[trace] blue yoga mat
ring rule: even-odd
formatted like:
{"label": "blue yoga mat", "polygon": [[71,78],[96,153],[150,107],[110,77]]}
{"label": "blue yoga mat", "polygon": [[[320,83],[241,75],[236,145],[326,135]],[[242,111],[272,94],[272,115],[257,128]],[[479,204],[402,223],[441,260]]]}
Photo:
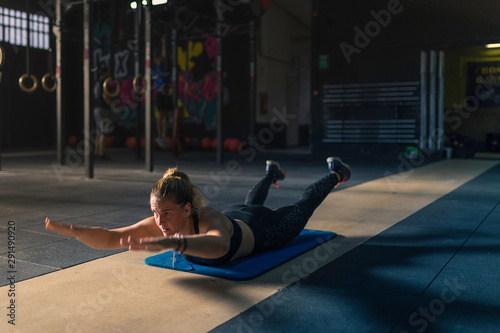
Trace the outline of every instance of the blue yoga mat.
{"label": "blue yoga mat", "polygon": [[282,248],[238,259],[231,262],[215,266],[206,266],[192,263],[183,258],[179,253],[175,253],[176,257],[174,267],[172,267],[172,257],[175,251],[169,251],[146,258],[144,262],[148,265],[163,268],[171,269],[232,280],[247,280],[255,278],[276,267],[321,244],[337,236],[337,234],[332,232],[304,229],[294,240]]}

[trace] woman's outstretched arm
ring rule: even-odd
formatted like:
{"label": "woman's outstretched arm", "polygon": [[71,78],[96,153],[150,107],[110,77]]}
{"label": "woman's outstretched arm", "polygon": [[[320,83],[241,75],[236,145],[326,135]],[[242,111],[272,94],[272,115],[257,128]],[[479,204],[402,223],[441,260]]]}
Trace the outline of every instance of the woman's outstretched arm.
{"label": "woman's outstretched arm", "polygon": [[150,217],[130,226],[114,229],[109,229],[98,227],[94,227],[82,226],[64,223],[56,223],[52,221],[47,217],[45,221],[45,225],[46,229],[54,232],[69,238],[75,238],[81,242],[95,249],[116,249],[126,247],[128,245],[122,245],[120,241],[121,238],[128,238],[129,236],[138,238],[149,237],[153,237],[162,235],[161,230],[157,227],[153,217]]}
{"label": "woman's outstretched arm", "polygon": [[143,250],[152,251],[175,250],[180,251],[184,254],[197,257],[209,259],[219,258],[225,255],[228,251],[230,247],[231,237],[230,231],[228,227],[231,223],[225,216],[209,207],[205,207],[199,214],[200,222],[200,234],[192,235],[182,235],[179,237],[136,237],[132,236],[123,238],[121,242],[123,246],[128,246],[130,250]]}
{"label": "woman's outstretched arm", "polygon": [[121,242],[123,247],[127,247],[131,250],[161,251],[168,250],[175,250],[187,255],[208,259],[215,259],[223,256],[229,251],[229,244],[226,237],[221,235],[216,231],[205,234],[197,235],[191,235],[176,237],[166,236],[168,237],[153,237],[135,238],[131,236],[122,238]]}

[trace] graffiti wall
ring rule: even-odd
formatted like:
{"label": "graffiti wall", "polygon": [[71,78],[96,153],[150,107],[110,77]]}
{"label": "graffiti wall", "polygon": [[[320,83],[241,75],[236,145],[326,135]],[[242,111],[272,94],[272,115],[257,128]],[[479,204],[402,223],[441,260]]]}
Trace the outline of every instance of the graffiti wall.
{"label": "graffiti wall", "polygon": [[[217,119],[217,74],[216,70],[217,44],[216,38],[207,34],[201,34],[194,41],[182,34],[178,39],[175,52],[177,59],[177,107],[183,107],[185,126],[196,125],[197,131],[204,130],[208,132],[215,130]],[[112,70],[114,78],[120,81],[121,87],[120,95],[113,102],[117,125],[129,128],[136,126],[136,115],[145,98],[139,99],[133,91],[133,80],[135,73],[136,48],[133,32],[125,22],[130,20],[119,17],[118,37],[111,50],[112,44],[111,36],[112,30],[107,22],[102,21],[95,24],[93,30],[93,61],[95,68],[102,67],[110,68],[114,62]],[[235,57],[231,56],[231,62],[224,64],[222,73],[223,77],[223,100],[224,112],[229,112],[231,91],[228,87],[231,83],[234,89],[238,89],[238,81],[247,81],[247,77],[243,77],[238,74],[232,74],[231,67],[234,62]],[[173,52],[171,45],[171,36],[167,35],[165,40],[167,59],[167,66],[163,67],[164,73],[154,73],[154,75],[164,75],[168,84],[176,81],[171,77]],[[154,31],[153,55],[160,53],[162,35],[163,31]],[[153,80],[153,100],[156,100],[158,87],[154,76]],[[232,48],[227,48],[226,54],[231,53]],[[94,80],[98,79],[96,71]],[[248,69],[243,72],[248,74]]]}
{"label": "graffiti wall", "polygon": [[[217,45],[216,37],[205,36],[205,40],[191,41],[183,41],[184,47],[180,46],[177,47],[178,70],[179,70],[177,93],[179,98],[179,104],[185,105],[187,122],[203,123],[207,129],[213,129],[216,125],[216,115],[217,107],[216,103],[217,93],[217,78],[216,67]],[[227,88],[224,94],[225,98],[225,104],[229,103]]]}

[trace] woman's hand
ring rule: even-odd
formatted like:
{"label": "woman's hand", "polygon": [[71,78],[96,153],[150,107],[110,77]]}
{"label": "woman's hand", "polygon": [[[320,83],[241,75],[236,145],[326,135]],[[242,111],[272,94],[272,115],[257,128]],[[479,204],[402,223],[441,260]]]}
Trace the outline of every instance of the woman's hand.
{"label": "woman's hand", "polygon": [[75,238],[76,236],[76,231],[75,227],[71,224],[59,223],[55,223],[53,222],[47,217],[45,221],[45,227],[46,229],[59,234],[66,237],[71,238]]}
{"label": "woman's hand", "polygon": [[133,238],[130,236],[127,238],[121,238],[120,243],[123,247],[128,246],[129,250],[137,250],[156,251],[154,252],[170,249],[175,249],[177,244],[176,240],[171,237],[153,237],[137,238]]}

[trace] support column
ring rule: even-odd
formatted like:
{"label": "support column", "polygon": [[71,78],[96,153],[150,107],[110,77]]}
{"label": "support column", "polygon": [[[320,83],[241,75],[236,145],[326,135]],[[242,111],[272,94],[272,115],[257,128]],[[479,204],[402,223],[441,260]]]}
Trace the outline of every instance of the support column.
{"label": "support column", "polygon": [[152,124],[153,120],[152,103],[152,95],[153,89],[151,89],[152,85],[151,60],[151,23],[152,25],[151,11],[152,1],[148,0],[145,9],[145,33],[144,37],[145,41],[145,81],[148,88],[146,91],[145,100],[145,163],[146,171],[153,172],[153,162],[152,139]]}
{"label": "support column", "polygon": [[[216,149],[217,161],[219,164],[223,164],[223,154],[222,131],[222,70],[221,66],[222,56],[221,33],[221,20],[217,18],[217,27],[216,31],[217,37],[217,58],[216,62],[217,84],[217,130],[216,128],[217,145]],[[219,2],[221,0],[216,0]]]}
{"label": "support column", "polygon": [[[144,34],[143,23],[143,8],[142,3],[138,2],[136,11],[137,27],[136,25],[137,33],[137,63],[136,63],[139,73],[144,66],[144,56],[141,52],[143,45],[143,38]],[[136,107],[136,156],[137,160],[142,160],[142,149],[141,144],[142,130],[142,121],[141,123],[143,105],[142,104],[142,97],[139,95]],[[146,77],[144,77],[144,81],[147,89],[151,89],[150,82],[146,81]]]}
{"label": "support column", "polygon": [[436,59],[436,51],[431,50],[429,54],[430,55],[429,64],[429,99],[428,97],[429,105],[429,116],[428,118],[429,122],[427,144],[427,148],[432,151],[435,150],[436,136],[436,66],[437,68]]}
{"label": "support column", "polygon": [[64,144],[64,137],[62,105],[62,81],[61,77],[62,51],[62,23],[61,4],[61,0],[56,0],[56,5],[55,31],[54,29],[56,52],[56,63],[55,78],[57,83],[56,92],[56,111],[57,143],[56,142],[57,150],[57,160],[60,165],[65,165]]}
{"label": "support column", "polygon": [[84,102],[84,156],[85,176],[88,178],[94,178],[94,167],[93,144],[94,139],[91,136],[91,119],[92,121],[91,108],[92,100],[90,92],[92,91],[91,86],[92,84],[90,75],[91,65],[91,55],[92,53],[90,41],[92,40],[91,21],[91,0],[84,0],[83,5],[83,48],[84,52],[83,59],[83,71],[84,81],[83,86],[84,92],[83,96]]}
{"label": "support column", "polygon": [[419,149],[426,149],[425,142],[427,135],[427,52],[421,50],[420,65],[420,84],[421,88],[420,93],[420,126]]}
{"label": "support column", "polygon": [[178,92],[177,81],[178,83],[177,70],[177,31],[174,27],[172,30],[171,42],[172,56],[172,69],[171,67],[172,73],[172,98],[173,104],[172,108],[174,115],[178,106],[177,104]]}
{"label": "support column", "polygon": [[[0,172],[2,169],[2,159],[1,155],[2,151],[2,128],[3,124],[2,119],[2,110],[0,107]],[[5,61],[5,55],[4,50],[1,44],[0,45],[0,82],[1,84],[2,75],[2,71],[3,65]]]}
{"label": "support column", "polygon": [[249,126],[250,136],[254,136],[255,127],[256,107],[255,109],[256,103],[256,83],[255,70],[256,66],[255,37],[255,21],[251,19],[250,24],[250,33],[249,37],[250,41],[249,53],[250,57],[250,82],[249,99],[250,119]]}
{"label": "support column", "polygon": [[440,50],[438,54],[438,86],[437,93],[438,97],[437,106],[437,132],[436,130],[438,136],[436,141],[437,143],[437,150],[440,151],[443,149],[444,142],[444,66],[445,56],[444,51]]}

